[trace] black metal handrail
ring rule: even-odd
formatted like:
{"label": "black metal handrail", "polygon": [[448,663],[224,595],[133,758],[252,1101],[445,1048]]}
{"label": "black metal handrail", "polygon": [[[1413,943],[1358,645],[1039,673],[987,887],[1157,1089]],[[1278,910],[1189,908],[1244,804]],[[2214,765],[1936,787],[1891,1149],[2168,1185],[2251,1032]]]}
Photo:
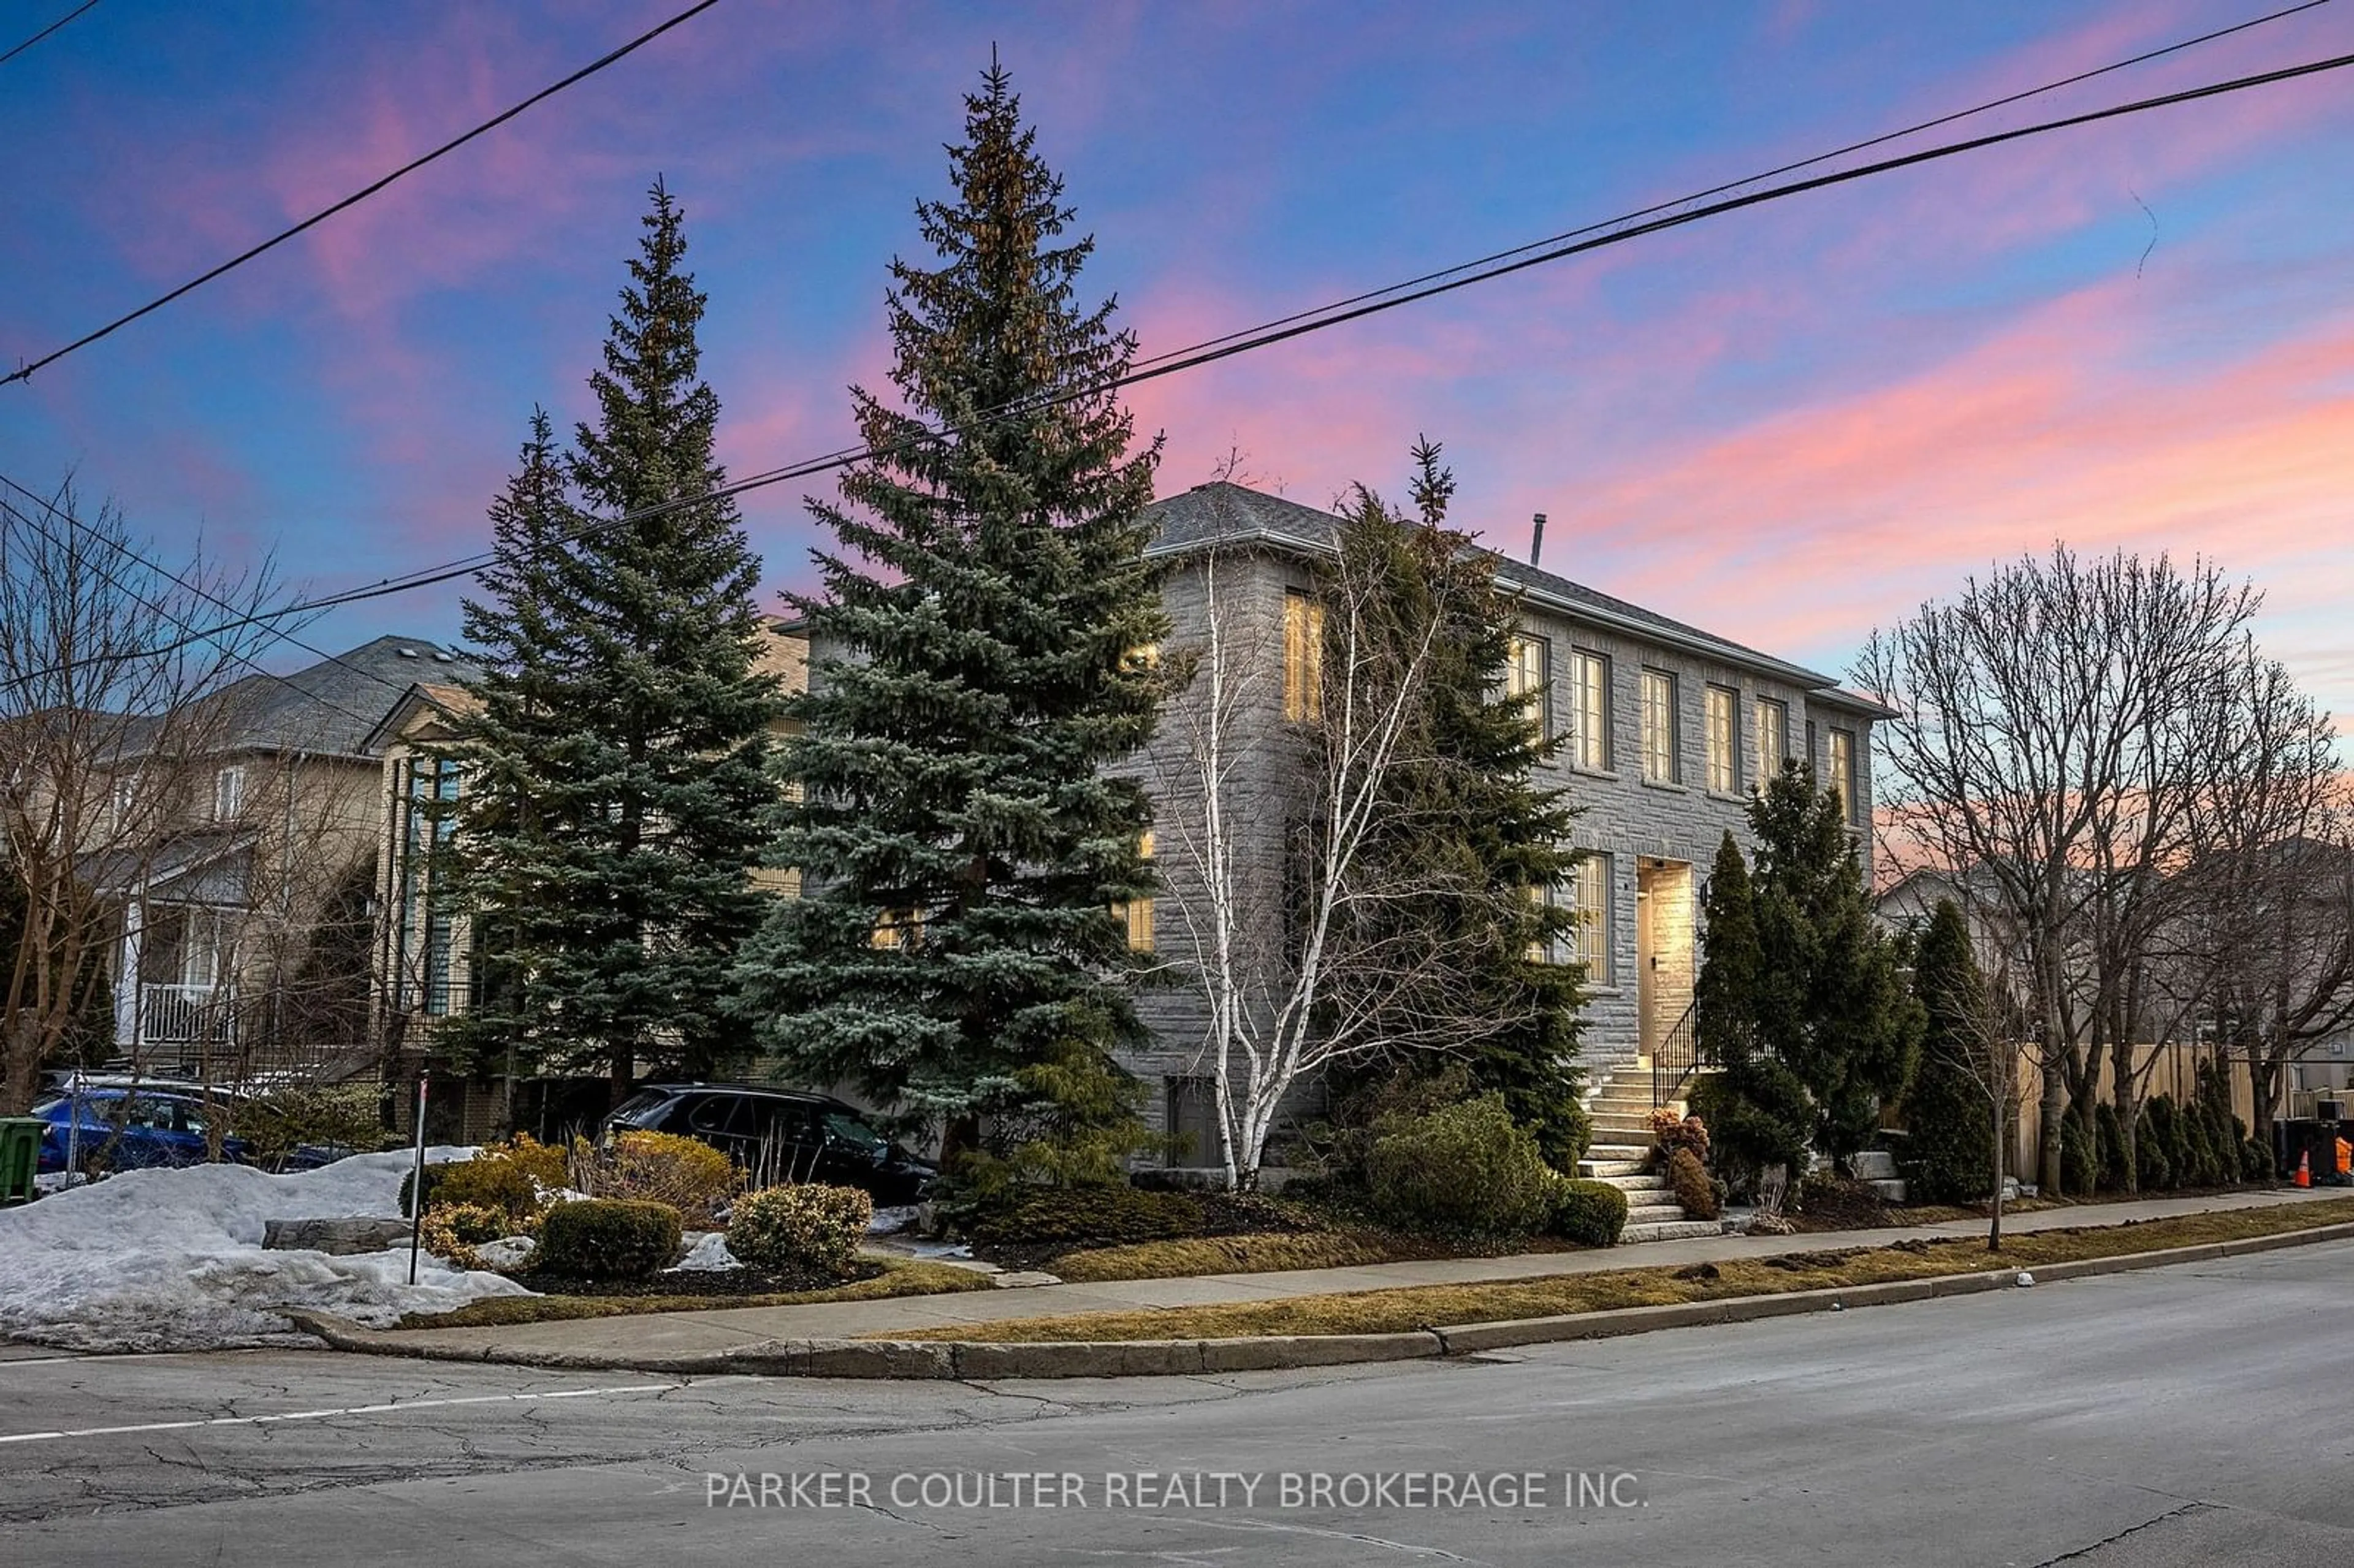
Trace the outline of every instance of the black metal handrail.
{"label": "black metal handrail", "polygon": [[1689,1004],[1653,1054],[1653,1108],[1665,1107],[1700,1065],[1696,1028],[1696,1001]]}

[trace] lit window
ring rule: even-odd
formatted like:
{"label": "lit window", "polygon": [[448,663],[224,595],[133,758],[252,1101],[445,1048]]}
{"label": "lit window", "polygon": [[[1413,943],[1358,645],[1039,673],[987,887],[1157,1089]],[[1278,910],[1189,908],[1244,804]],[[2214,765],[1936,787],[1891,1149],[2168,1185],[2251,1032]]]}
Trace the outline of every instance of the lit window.
{"label": "lit window", "polygon": [[[1114,905],[1113,913],[1124,923],[1129,948],[1137,953],[1152,953],[1155,949],[1155,918],[1154,899],[1149,895]],[[1139,836],[1139,856],[1149,863],[1153,857],[1155,848],[1153,833],[1148,829]]]}
{"label": "lit window", "polygon": [[1610,983],[1610,924],[1611,856],[1590,853],[1582,856],[1576,865],[1574,883],[1576,922],[1572,936],[1574,956],[1584,966],[1589,984]]}
{"label": "lit window", "polygon": [[1323,607],[1307,593],[1296,590],[1287,593],[1284,618],[1284,715],[1288,722],[1312,722],[1321,717],[1320,690],[1323,640]]}
{"label": "lit window", "polygon": [[1762,790],[1770,780],[1778,776],[1787,753],[1787,707],[1783,702],[1761,698],[1756,705],[1756,753],[1755,787]]}
{"label": "lit window", "polygon": [[1678,775],[1676,678],[1670,673],[1646,669],[1641,675],[1641,709],[1643,771],[1646,781],[1659,783],[1676,782]]}
{"label": "lit window", "polygon": [[1506,696],[1532,705],[1532,715],[1538,720],[1542,735],[1549,739],[1553,732],[1550,697],[1551,666],[1551,643],[1547,638],[1515,633],[1511,640],[1505,683]]}
{"label": "lit window", "polygon": [[1159,669],[1161,662],[1161,649],[1158,641],[1132,646],[1124,652],[1122,662],[1124,669],[1133,672],[1148,672]]}
{"label": "lit window", "polygon": [[1607,771],[1609,765],[1610,671],[1608,660],[1601,654],[1579,651],[1572,654],[1571,687],[1572,760],[1575,766],[1596,771]]}
{"label": "lit window", "polygon": [[1850,824],[1860,821],[1860,796],[1852,733],[1833,727],[1829,734],[1829,784],[1840,796],[1843,815]]}
{"label": "lit window", "polygon": [[247,771],[243,766],[232,766],[221,768],[217,772],[213,809],[213,820],[217,822],[232,822],[243,815]]}
{"label": "lit window", "polygon": [[1707,789],[1719,794],[1732,794],[1738,789],[1737,747],[1738,695],[1735,692],[1712,684],[1705,689],[1706,707]]}
{"label": "lit window", "polygon": [[878,916],[870,938],[870,945],[875,948],[891,950],[906,950],[921,945],[924,921],[923,912],[919,907],[904,906],[883,911]]}

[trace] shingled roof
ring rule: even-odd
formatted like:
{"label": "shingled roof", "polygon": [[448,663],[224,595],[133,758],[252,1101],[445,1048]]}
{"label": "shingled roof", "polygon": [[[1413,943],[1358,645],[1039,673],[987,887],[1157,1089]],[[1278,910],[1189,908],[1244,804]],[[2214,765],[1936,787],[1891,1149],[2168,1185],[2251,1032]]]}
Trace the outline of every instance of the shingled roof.
{"label": "shingled roof", "polygon": [[482,669],[469,656],[420,637],[384,636],[283,676],[256,674],[235,682],[217,699],[233,706],[237,715],[223,749],[301,750],[357,755],[379,722],[414,684],[447,684],[479,678]]}
{"label": "shingled roof", "polygon": [[[1334,551],[1341,519],[1331,512],[1225,482],[1214,482],[1153,503],[1144,514],[1157,527],[1150,555],[1183,555],[1218,544],[1259,544],[1317,555]],[[1836,679],[1698,629],[1544,570],[1497,555],[1497,577],[1506,588],[1572,619],[1642,637],[1727,663],[1768,673],[1829,700],[1872,712],[1886,711],[1863,697],[1838,689]]]}

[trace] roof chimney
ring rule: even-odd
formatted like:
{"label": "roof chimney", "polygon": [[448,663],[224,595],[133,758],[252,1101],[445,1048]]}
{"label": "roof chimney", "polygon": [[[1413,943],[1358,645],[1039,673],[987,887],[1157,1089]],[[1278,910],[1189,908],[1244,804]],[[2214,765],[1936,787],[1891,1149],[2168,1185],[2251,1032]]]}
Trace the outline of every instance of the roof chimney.
{"label": "roof chimney", "polygon": [[1546,514],[1540,512],[1533,514],[1533,520],[1529,561],[1532,567],[1537,567],[1540,561],[1546,521]]}

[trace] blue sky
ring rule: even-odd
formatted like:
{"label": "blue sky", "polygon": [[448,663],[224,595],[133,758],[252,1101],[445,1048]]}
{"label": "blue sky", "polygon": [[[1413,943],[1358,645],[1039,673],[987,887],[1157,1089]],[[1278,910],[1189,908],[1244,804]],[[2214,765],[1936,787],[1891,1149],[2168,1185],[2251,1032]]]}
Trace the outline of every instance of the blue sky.
{"label": "blue sky", "polygon": [[[661,173],[684,203],[728,464],[750,472],[848,442],[847,384],[883,382],[885,264],[917,246],[912,204],[942,192],[962,93],[998,48],[1098,251],[1087,277],[1155,352],[1730,178],[2260,14],[2257,3],[831,5],[726,0],[646,49],[292,245],[0,395],[0,471],[38,486],[71,471],[170,550],[196,538],[330,589],[472,550],[535,401],[575,418],[650,181]],[[2082,131],[1777,204],[1530,273],[1139,390],[1140,426],[1168,432],[1163,491],[1199,482],[1231,446],[1267,486],[1319,503],[1352,479],[1394,483],[1418,432],[1447,444],[1468,523],[1512,550],[1548,511],[1547,566],[1744,641],[1837,671],[1864,634],[2000,556],[2069,543],[2206,555],[2268,591],[2264,637],[2334,709],[2354,711],[2354,652],[2344,630],[2354,489],[2354,71]],[[103,4],[0,69],[0,157],[16,219],[0,229],[0,359],[29,359],[355,187],[679,9],[670,4]],[[2354,0],[1969,122],[1986,129],[2354,48]],[[454,588],[340,613],[313,641],[455,632]],[[773,585],[802,580],[811,528],[790,485],[745,501]],[[0,5],[0,48],[70,7],[63,0]]]}

